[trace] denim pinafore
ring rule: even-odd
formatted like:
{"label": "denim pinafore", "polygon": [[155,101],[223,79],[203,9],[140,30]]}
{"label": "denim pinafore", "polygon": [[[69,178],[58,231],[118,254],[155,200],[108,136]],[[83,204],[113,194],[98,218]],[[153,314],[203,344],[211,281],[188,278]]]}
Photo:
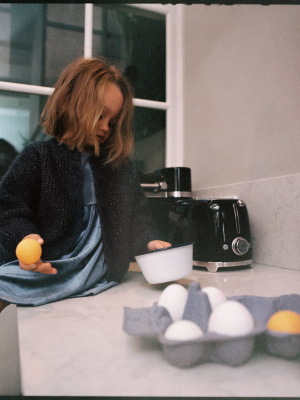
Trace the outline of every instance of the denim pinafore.
{"label": "denim pinafore", "polygon": [[0,267],[0,299],[4,300],[10,303],[26,306],[37,306],[67,298],[81,297],[91,295],[95,295],[118,284],[113,281],[106,281],[105,276],[107,269],[103,250],[102,231],[99,214],[96,209],[96,201],[93,176],[91,168],[88,160],[89,155],[82,152],[82,167],[84,178],[83,194],[84,198],[84,215],[82,225],[82,231],[74,245],[74,249],[69,253],[64,255],[58,260],[51,261],[52,266],[57,269],[57,274],[53,275],[30,271],[21,270],[18,260],[5,264]]}

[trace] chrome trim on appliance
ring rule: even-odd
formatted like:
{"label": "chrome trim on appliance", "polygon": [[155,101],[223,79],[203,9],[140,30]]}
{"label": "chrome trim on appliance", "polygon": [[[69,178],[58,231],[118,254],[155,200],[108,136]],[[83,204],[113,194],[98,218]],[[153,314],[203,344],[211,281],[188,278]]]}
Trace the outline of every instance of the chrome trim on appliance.
{"label": "chrome trim on appliance", "polygon": [[158,191],[153,191],[149,192],[145,191],[145,194],[147,198],[167,198],[168,196],[167,197],[167,192],[163,191],[157,192]]}
{"label": "chrome trim on appliance", "polygon": [[167,192],[167,197],[190,197],[188,198],[192,197],[192,193],[190,192],[178,191],[174,191],[172,192]]}
{"label": "chrome trim on appliance", "polygon": [[156,198],[154,197],[161,198],[166,198],[170,197],[175,198],[183,198],[183,197],[187,198],[191,198],[191,192],[173,191],[175,192],[158,191],[154,190],[156,191],[145,191],[145,193],[146,197],[151,198]]}
{"label": "chrome trim on appliance", "polygon": [[208,262],[194,261],[193,259],[193,265],[196,266],[205,267],[210,272],[217,272],[218,268],[223,267],[236,267],[248,265],[252,264],[253,260],[251,258],[250,260],[234,262]]}
{"label": "chrome trim on appliance", "polygon": [[[223,210],[222,212],[222,217],[223,221],[222,228],[223,240],[225,244],[226,241],[225,226],[224,219],[225,221],[225,216]],[[224,249],[224,246],[223,247]]]}
{"label": "chrome trim on appliance", "polygon": [[220,207],[218,204],[214,203],[211,203],[213,204],[209,205],[209,208],[215,211],[217,211],[221,208]]}
{"label": "chrome trim on appliance", "polygon": [[239,217],[237,205],[234,203],[233,202],[234,216],[235,214],[236,229],[237,233],[240,233],[240,228]]}
{"label": "chrome trim on appliance", "polygon": [[[238,237],[234,239],[232,243],[232,249],[235,254],[240,256],[246,254],[251,246],[249,242],[245,239],[241,237]],[[245,242],[247,245],[247,249],[244,251],[241,250],[238,246],[238,245],[240,241]]]}
{"label": "chrome trim on appliance", "polygon": [[140,184],[143,189],[158,189],[163,190],[167,189],[167,185],[166,182],[160,182],[158,183],[150,183],[144,184],[142,183]]}

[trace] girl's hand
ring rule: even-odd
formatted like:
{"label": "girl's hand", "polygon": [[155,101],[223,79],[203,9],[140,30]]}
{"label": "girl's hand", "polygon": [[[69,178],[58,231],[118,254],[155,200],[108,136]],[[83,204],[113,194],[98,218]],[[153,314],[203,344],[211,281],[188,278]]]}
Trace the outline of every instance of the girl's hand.
{"label": "girl's hand", "polygon": [[[47,262],[45,263],[40,260],[42,259],[39,259],[36,263],[32,264],[25,264],[20,261],[19,260],[19,264],[20,268],[25,270],[30,271],[38,272],[46,274],[56,274],[57,271],[54,267],[53,269],[51,263]],[[31,234],[26,236],[22,239],[32,239],[37,240],[37,241],[41,246],[44,242],[44,240],[37,234]]]}
{"label": "girl's hand", "polygon": [[149,251],[155,250],[163,248],[169,247],[172,245],[169,243],[164,241],[158,240],[152,240],[154,241],[150,241],[147,246]]}

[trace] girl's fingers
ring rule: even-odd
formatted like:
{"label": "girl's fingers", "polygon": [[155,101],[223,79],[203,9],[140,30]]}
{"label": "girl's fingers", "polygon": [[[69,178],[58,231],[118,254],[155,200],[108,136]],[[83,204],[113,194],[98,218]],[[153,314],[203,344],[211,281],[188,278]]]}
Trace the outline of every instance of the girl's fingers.
{"label": "girl's fingers", "polygon": [[168,242],[167,242],[159,240],[154,240],[148,243],[148,250],[152,251],[153,250],[159,249],[167,247],[169,247],[172,245]]}
{"label": "girl's fingers", "polygon": [[37,263],[33,264],[24,264],[20,262],[20,268],[25,270],[30,271],[42,273],[47,274],[56,274],[57,272],[57,270],[56,269],[52,267],[51,263],[46,262],[46,263],[41,262],[43,261],[38,261]]}
{"label": "girl's fingers", "polygon": [[21,240],[28,239],[33,239],[37,241],[38,243],[42,245],[44,242],[44,240],[39,236],[41,235],[35,234],[30,234],[26,236]]}
{"label": "girl's fingers", "polygon": [[53,266],[49,263],[42,263],[38,264],[37,262],[37,267],[32,269],[32,271],[37,272],[43,273],[46,274],[56,274],[57,272],[58,271],[54,268],[51,267]]}

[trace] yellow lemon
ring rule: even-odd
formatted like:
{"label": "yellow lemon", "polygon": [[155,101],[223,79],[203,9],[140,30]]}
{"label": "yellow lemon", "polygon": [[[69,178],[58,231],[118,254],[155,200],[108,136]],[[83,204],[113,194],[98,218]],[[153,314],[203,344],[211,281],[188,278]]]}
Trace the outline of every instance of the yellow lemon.
{"label": "yellow lemon", "polygon": [[34,239],[24,239],[17,245],[16,252],[17,257],[22,263],[27,264],[32,264],[39,260],[41,256],[42,252],[42,249],[40,244]]}
{"label": "yellow lemon", "polygon": [[267,323],[267,328],[273,331],[283,332],[286,333],[299,334],[300,332],[300,314],[290,310],[283,310],[275,313],[270,317]]}

